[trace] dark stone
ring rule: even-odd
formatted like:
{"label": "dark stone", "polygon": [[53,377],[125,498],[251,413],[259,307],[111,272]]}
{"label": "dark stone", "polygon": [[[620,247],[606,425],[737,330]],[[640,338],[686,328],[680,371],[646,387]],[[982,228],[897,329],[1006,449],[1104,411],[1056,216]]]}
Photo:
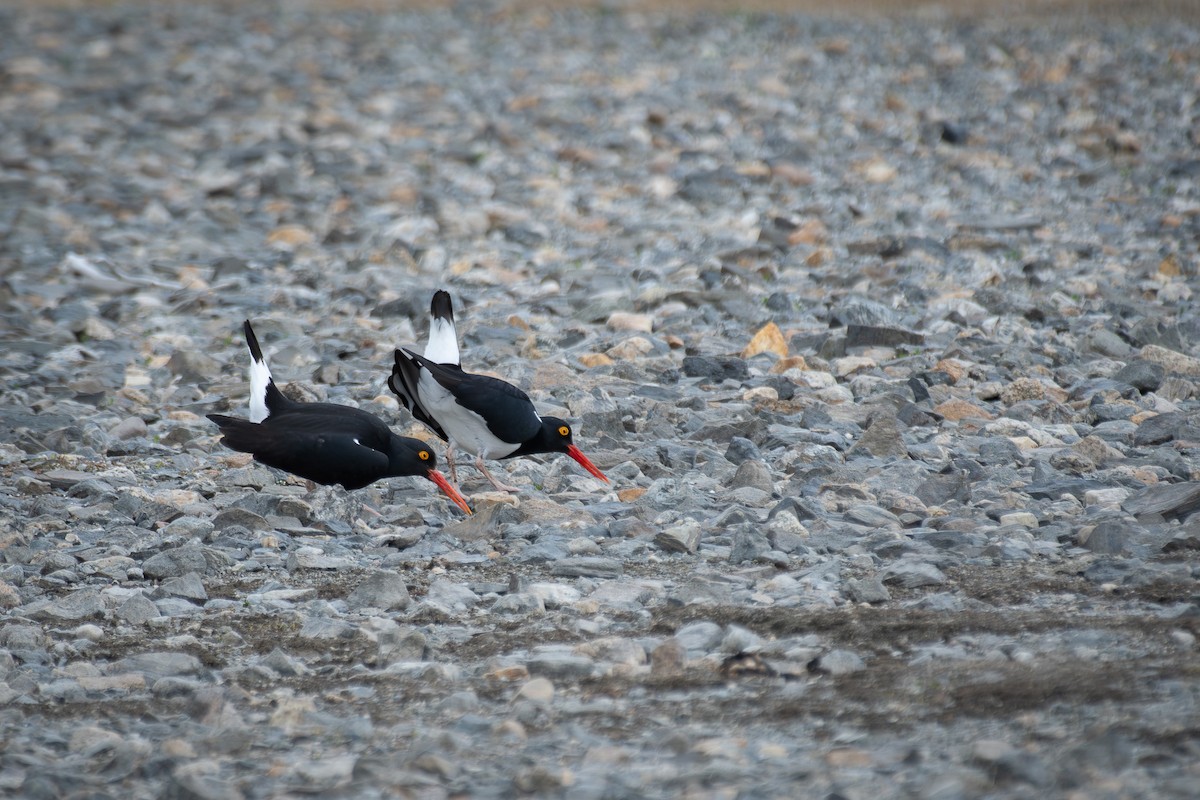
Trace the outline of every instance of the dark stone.
{"label": "dark stone", "polygon": [[688,437],[695,441],[705,441],[722,442],[729,441],[734,437],[741,437],[753,440],[761,440],[766,428],[765,423],[760,419],[752,418],[735,422],[707,425]]}
{"label": "dark stone", "polygon": [[1168,412],[1144,420],[1138,427],[1133,440],[1135,446],[1143,447],[1161,444],[1177,438],[1179,430],[1182,426],[1186,418],[1182,412]]}
{"label": "dark stone", "polygon": [[770,545],[766,536],[756,531],[740,530],[733,534],[731,552],[729,558],[730,562],[734,564],[754,561],[770,550]]}
{"label": "dark stone", "polygon": [[920,484],[915,490],[915,494],[925,505],[941,505],[951,500],[966,502],[970,495],[965,471],[956,471],[932,476]]}
{"label": "dark stone", "polygon": [[1113,380],[1125,383],[1144,393],[1156,391],[1160,387],[1165,376],[1165,368],[1158,364],[1142,360],[1134,360],[1113,375]]}
{"label": "dark stone", "polygon": [[784,313],[792,311],[792,302],[784,292],[776,291],[769,295],[765,303],[767,309],[779,313]]}
{"label": "dark stone", "polygon": [[924,335],[919,333],[906,330],[901,328],[893,327],[853,324],[847,325],[846,334],[846,348],[873,346],[894,347],[904,345],[924,345]]}
{"label": "dark stone", "polygon": [[1119,554],[1126,550],[1126,525],[1117,521],[1106,521],[1097,525],[1082,545],[1086,549],[1098,554],[1115,555]]}
{"label": "dark stone", "polygon": [[895,417],[885,414],[875,414],[861,437],[849,450],[849,456],[866,456],[882,458],[907,458],[907,449]]}
{"label": "dark stone", "polygon": [[967,127],[963,124],[946,121],[941,122],[940,140],[948,144],[955,145],[966,144],[969,135]]}
{"label": "dark stone", "polygon": [[749,370],[745,360],[734,357],[686,356],[683,360],[682,366],[684,374],[689,377],[707,378],[714,381],[729,379],[744,381],[749,378]]}
{"label": "dark stone", "polygon": [[1179,352],[1186,352],[1186,346],[1177,324],[1154,317],[1146,317],[1135,323],[1129,332],[1130,337],[1140,346],[1152,344]]}
{"label": "dark stone", "polygon": [[762,379],[761,385],[770,387],[775,389],[780,400],[790,400],[795,397],[796,389],[796,385],[789,379],[781,375],[768,375]]}
{"label": "dark stone", "polygon": [[1179,484],[1156,484],[1149,486],[1126,501],[1123,509],[1136,517],[1159,516],[1167,520],[1184,518],[1200,508],[1200,482],[1190,482]]}
{"label": "dark stone", "polygon": [[898,409],[896,416],[897,420],[909,427],[936,426],[942,421],[941,415],[920,407],[916,403],[907,402]]}
{"label": "dark stone", "polygon": [[931,384],[915,376],[908,379],[907,385],[913,394],[915,402],[919,403],[929,401],[930,395],[927,387]]}
{"label": "dark stone", "polygon": [[979,448],[979,460],[985,465],[997,464],[1002,465],[1020,465],[1025,463],[1026,458],[1020,449],[1007,438],[996,438],[983,442]]}
{"label": "dark stone", "polygon": [[746,461],[762,461],[761,451],[751,440],[739,436],[735,436],[730,439],[729,445],[724,455],[727,461],[734,464],[740,464]]}
{"label": "dark stone", "polygon": [[623,564],[617,559],[596,556],[592,557],[581,556],[561,559],[551,567],[551,574],[558,577],[592,577],[604,579],[610,579],[620,577],[623,573]]}
{"label": "dark stone", "polygon": [[919,374],[919,378],[928,386],[947,385],[952,385],[954,382],[954,377],[948,373],[943,371],[926,371]]}

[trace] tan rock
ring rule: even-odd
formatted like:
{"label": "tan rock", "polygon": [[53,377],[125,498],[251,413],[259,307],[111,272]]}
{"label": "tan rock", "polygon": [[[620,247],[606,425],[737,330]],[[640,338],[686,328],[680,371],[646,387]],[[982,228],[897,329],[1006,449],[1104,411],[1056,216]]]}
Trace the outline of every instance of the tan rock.
{"label": "tan rock", "polygon": [[528,669],[523,665],[519,665],[502,666],[485,673],[484,677],[490,680],[508,682],[512,682],[528,679],[529,675]]}
{"label": "tan rock", "polygon": [[951,376],[952,382],[956,384],[966,376],[967,372],[966,364],[956,359],[946,358],[938,361],[934,367],[934,371],[943,372]]}
{"label": "tan rock", "polygon": [[1200,359],[1195,358],[1157,345],[1146,345],[1141,349],[1140,356],[1147,361],[1158,364],[1167,371],[1190,376],[1200,376]]}
{"label": "tan rock", "polygon": [[749,402],[768,402],[777,401],[779,398],[778,390],[769,386],[761,386],[749,389],[742,394],[742,400]]}
{"label": "tan rock", "polygon": [[1046,386],[1041,382],[1031,377],[1020,377],[1001,390],[1001,399],[1007,407],[1023,401],[1044,399],[1046,395]]}
{"label": "tan rock", "polygon": [[769,322],[757,331],[747,346],[742,352],[742,358],[748,358],[766,352],[772,352],[782,357],[787,356],[787,344],[780,329],[776,323]]}
{"label": "tan rock", "polygon": [[633,360],[653,351],[653,345],[646,337],[635,336],[618,343],[606,351],[606,355],[616,360]]}
{"label": "tan rock", "polygon": [[962,399],[950,399],[940,404],[933,409],[936,413],[948,420],[955,421],[971,418],[989,420],[995,417],[985,409],[981,407]]}
{"label": "tan rock", "polygon": [[870,752],[859,748],[847,747],[840,747],[827,752],[825,759],[830,766],[837,768],[869,768],[874,763]]}
{"label": "tan rock", "polygon": [[316,237],[311,230],[299,225],[283,225],[272,230],[267,237],[268,244],[279,249],[289,250],[300,246],[314,243]]}
{"label": "tan rock", "polygon": [[618,311],[611,314],[606,322],[608,329],[616,331],[628,331],[650,333],[653,329],[653,319],[652,315]]}
{"label": "tan rock", "polygon": [[879,156],[856,163],[855,169],[867,182],[877,184],[889,183],[897,177],[898,171],[896,167]]}
{"label": "tan rock", "polygon": [[586,353],[579,356],[579,361],[582,366],[589,369],[613,364],[614,362],[612,358],[605,354],[599,353]]}
{"label": "tan rock", "polygon": [[793,245],[801,244],[816,245],[824,244],[828,238],[828,228],[820,219],[813,219],[805,222],[788,236],[788,244]]}
{"label": "tan rock", "polygon": [[860,370],[872,369],[878,365],[873,359],[861,356],[847,356],[831,360],[831,367],[835,375],[838,377],[844,378]]}
{"label": "tan rock", "polygon": [[809,365],[803,356],[789,356],[782,358],[773,365],[769,371],[772,374],[782,374],[790,369],[809,370]]}
{"label": "tan rock", "polygon": [[518,691],[518,698],[526,699],[541,703],[548,703],[552,701],[555,693],[555,688],[553,684],[549,679],[542,677],[538,677],[530,680]]}

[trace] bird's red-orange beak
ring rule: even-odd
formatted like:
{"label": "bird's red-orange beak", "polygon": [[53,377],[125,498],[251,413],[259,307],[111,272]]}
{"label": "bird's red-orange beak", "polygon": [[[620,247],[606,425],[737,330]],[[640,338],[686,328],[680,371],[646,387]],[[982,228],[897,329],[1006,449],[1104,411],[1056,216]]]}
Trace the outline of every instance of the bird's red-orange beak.
{"label": "bird's red-orange beak", "polygon": [[444,494],[461,509],[469,515],[473,513],[471,509],[465,500],[454,486],[453,487],[443,474],[436,470],[430,469],[427,474],[428,479],[435,483]]}
{"label": "bird's red-orange beak", "polygon": [[567,454],[592,475],[606,482],[610,481],[582,452],[579,448],[572,444],[567,446]]}

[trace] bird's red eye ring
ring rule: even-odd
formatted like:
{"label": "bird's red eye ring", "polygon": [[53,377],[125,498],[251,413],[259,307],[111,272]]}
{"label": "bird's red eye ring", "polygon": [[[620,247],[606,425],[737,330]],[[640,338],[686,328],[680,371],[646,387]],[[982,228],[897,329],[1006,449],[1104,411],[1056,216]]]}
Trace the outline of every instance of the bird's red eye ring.
{"label": "bird's red eye ring", "polygon": [[424,461],[428,461],[431,457],[430,451],[425,450],[421,450],[418,454],[419,458]]}
{"label": "bird's red eye ring", "polygon": [[570,428],[565,425],[558,427],[558,432],[560,436],[565,437],[570,435]]}

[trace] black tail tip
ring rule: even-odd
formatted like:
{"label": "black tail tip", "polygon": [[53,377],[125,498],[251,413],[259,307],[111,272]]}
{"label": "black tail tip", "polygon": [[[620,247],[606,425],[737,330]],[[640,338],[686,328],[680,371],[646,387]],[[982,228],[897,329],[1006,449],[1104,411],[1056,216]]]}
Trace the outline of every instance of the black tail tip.
{"label": "black tail tip", "polygon": [[243,331],[246,339],[247,345],[253,359],[258,362],[264,362],[264,358],[259,343],[249,320],[245,320],[243,324]]}
{"label": "black tail tip", "polygon": [[438,289],[434,294],[431,301],[430,313],[432,317],[436,318],[453,319],[453,312],[451,296],[447,291]]}

